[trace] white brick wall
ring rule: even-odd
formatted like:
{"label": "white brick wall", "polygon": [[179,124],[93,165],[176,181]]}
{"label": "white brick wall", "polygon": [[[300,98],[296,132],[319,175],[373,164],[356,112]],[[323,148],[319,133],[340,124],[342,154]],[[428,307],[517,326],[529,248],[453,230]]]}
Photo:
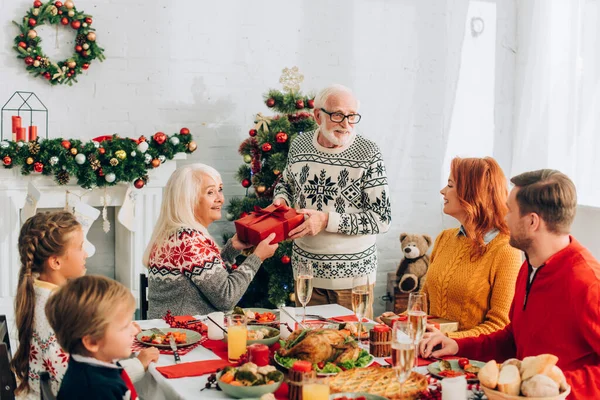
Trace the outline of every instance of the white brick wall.
{"label": "white brick wall", "polygon": [[[384,295],[386,272],[394,270],[401,257],[397,238],[401,231],[428,233],[433,236],[453,222],[442,218],[439,190],[447,171],[442,171],[442,165],[460,58],[460,42],[465,24],[464,15],[468,0],[455,0],[285,1],[206,1],[78,0],[77,7],[93,15],[99,44],[105,48],[107,59],[104,63],[95,62],[74,87],[50,87],[44,80],[30,78],[10,47],[16,31],[8,20],[20,18],[32,2],[19,0],[0,0],[4,18],[0,36],[0,102],[17,90],[34,91],[50,108],[50,136],[90,138],[116,132],[124,136],[150,135],[159,129],[171,134],[183,126],[189,127],[196,136],[200,147],[191,160],[212,164],[223,174],[226,196],[243,195],[244,190],[232,177],[242,160],[236,153],[239,144],[246,136],[256,112],[268,113],[261,96],[269,87],[277,87],[281,68],[297,65],[305,76],[304,91],[314,90],[336,81],[355,89],[362,102],[360,131],[381,146],[387,166],[393,199],[393,226],[389,233],[379,238],[380,262],[377,295]],[[498,1],[497,8],[495,135],[498,143],[496,156],[506,168],[510,163],[510,142],[505,141],[511,128],[513,96],[515,21],[514,1]],[[57,51],[55,27],[44,31],[45,49],[64,54],[66,41],[72,33],[59,28]],[[215,235],[232,227],[230,223],[220,221],[212,230]],[[376,312],[382,311],[382,302],[376,302]],[[473,104],[473,113],[483,105]]]}

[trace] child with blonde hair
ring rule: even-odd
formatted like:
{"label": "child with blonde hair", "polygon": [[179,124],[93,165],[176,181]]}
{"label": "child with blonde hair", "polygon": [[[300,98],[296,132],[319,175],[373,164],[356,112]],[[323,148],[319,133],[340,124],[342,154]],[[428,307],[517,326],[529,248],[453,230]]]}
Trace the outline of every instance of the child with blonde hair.
{"label": "child with blonde hair", "polygon": [[57,396],[57,400],[88,399],[126,399],[136,400],[137,395],[132,383],[124,369],[115,361],[129,356],[136,329],[132,322],[132,317],[136,307],[135,300],[130,291],[123,285],[106,277],[96,276],[84,276],[68,282],[51,296],[46,305],[46,314],[49,322],[55,331],[58,342],[71,356],[68,367]]}
{"label": "child with blonde hair", "polygon": [[[15,393],[18,399],[40,399],[40,374],[47,371],[50,375],[52,391],[56,394],[67,368],[69,356],[58,344],[53,330],[49,324],[44,310],[46,303],[52,292],[72,278],[76,278],[86,274],[85,263],[87,254],[83,248],[84,236],[81,226],[72,213],[64,211],[48,213],[39,213],[28,219],[21,228],[18,244],[21,263],[15,306],[15,314],[19,345],[12,360],[12,368],[18,380],[18,385]],[[157,349],[148,349],[140,353],[139,358],[127,360],[127,368],[136,379],[143,377],[145,369],[150,362],[157,359],[159,355]]]}

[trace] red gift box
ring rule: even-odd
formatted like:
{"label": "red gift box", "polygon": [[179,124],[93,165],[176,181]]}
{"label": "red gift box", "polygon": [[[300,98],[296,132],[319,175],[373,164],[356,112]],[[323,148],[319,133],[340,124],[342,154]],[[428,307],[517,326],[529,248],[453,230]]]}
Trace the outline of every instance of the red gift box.
{"label": "red gift box", "polygon": [[274,204],[263,209],[256,207],[254,212],[242,218],[235,221],[236,232],[240,241],[254,245],[257,245],[272,233],[276,234],[275,239],[270,243],[278,243],[288,238],[289,232],[304,222],[304,215],[298,214],[295,210],[284,205],[275,206]]}

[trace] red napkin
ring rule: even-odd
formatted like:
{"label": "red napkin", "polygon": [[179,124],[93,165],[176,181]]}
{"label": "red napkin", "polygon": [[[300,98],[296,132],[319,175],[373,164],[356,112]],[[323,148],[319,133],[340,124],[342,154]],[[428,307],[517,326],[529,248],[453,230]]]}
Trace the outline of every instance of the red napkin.
{"label": "red napkin", "polygon": [[207,339],[201,344],[206,348],[212,351],[218,356],[224,360],[228,360],[228,350],[227,343],[219,340],[213,340]]}
{"label": "red napkin", "polygon": [[[341,316],[329,318],[332,320],[340,322],[358,322],[358,318],[354,315],[348,315],[344,316]],[[369,322],[369,320],[365,318],[363,318],[362,322]]]}
{"label": "red napkin", "polygon": [[201,361],[182,363],[170,366],[156,368],[160,373],[168,379],[199,376],[216,372],[218,368],[221,369],[231,364],[226,360],[207,360],[205,361]]}
{"label": "red napkin", "polygon": [[277,400],[288,400],[289,398],[289,388],[287,383],[283,382],[276,392],[274,392],[274,396],[275,396]]}

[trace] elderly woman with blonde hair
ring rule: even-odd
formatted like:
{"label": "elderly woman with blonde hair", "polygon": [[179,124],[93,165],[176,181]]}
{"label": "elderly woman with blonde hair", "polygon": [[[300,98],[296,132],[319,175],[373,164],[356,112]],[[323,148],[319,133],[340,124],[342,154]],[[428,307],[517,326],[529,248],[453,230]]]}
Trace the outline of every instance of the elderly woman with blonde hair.
{"label": "elderly woman with blonde hair", "polygon": [[274,233],[262,241],[237,269],[228,268],[227,263],[232,264],[240,251],[252,246],[240,241],[235,234],[221,250],[208,232],[209,225],[221,218],[221,211],[224,201],[221,175],[213,168],[203,164],[192,164],[177,169],[170,178],[165,189],[160,214],[151,239],[146,249],[143,261],[149,272],[149,307],[148,314],[149,318],[161,318],[169,310],[175,315],[189,315],[206,314],[217,310],[222,311],[231,310],[241,298],[264,260],[272,256],[279,245],[270,243],[274,238]]}

